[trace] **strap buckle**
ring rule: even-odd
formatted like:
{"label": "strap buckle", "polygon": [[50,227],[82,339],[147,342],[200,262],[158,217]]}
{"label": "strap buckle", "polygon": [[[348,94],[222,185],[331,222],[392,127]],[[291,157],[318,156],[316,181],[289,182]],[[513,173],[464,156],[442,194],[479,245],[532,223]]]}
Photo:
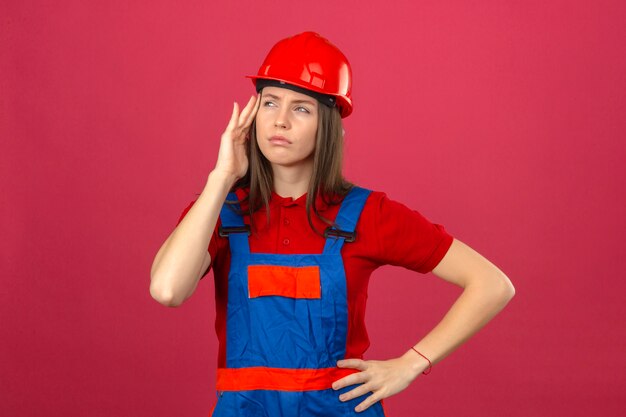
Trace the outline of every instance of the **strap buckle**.
{"label": "strap buckle", "polygon": [[330,235],[337,237],[341,237],[345,238],[345,242],[352,242],[355,240],[356,236],[356,232],[349,232],[338,229],[335,229],[329,226],[325,229],[324,233],[324,237],[326,238]]}
{"label": "strap buckle", "polygon": [[249,237],[251,233],[250,227],[249,225],[241,226],[228,227],[224,227],[220,225],[218,229],[218,232],[219,236],[224,237],[228,237],[229,234],[234,233],[246,233]]}

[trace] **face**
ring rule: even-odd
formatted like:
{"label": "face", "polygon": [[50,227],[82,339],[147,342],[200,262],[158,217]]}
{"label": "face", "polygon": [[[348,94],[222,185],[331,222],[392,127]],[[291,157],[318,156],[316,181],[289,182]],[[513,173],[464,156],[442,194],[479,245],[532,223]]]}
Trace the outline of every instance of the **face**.
{"label": "face", "polygon": [[302,164],[312,164],[314,153],[318,120],[318,102],[310,96],[279,87],[265,87],[261,93],[261,102],[256,117],[256,134],[259,147],[264,156],[274,165],[291,166]]}

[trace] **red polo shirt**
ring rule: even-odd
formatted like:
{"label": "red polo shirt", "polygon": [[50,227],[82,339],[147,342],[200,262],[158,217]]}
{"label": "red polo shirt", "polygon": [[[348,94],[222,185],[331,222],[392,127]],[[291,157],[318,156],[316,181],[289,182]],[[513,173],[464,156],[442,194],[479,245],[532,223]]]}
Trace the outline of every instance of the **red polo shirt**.
{"label": "red polo shirt", "polygon": [[[342,254],[347,282],[348,312],[349,316],[347,337],[346,358],[362,358],[369,345],[364,319],[369,278],[374,269],[386,264],[400,266],[422,273],[430,272],[441,261],[454,239],[441,225],[432,223],[418,212],[388,198],[385,193],[373,191],[367,199],[356,227],[356,240],[343,245]],[[254,213],[255,233],[250,234],[250,252],[290,254],[322,253],[326,241],[323,237],[313,232],[308,222],[306,212],[306,194],[296,199],[272,193],[270,204],[270,222],[268,227],[265,207]],[[214,272],[216,304],[216,330],[219,342],[218,367],[225,367],[226,315],[228,274],[230,266],[230,252],[228,238],[220,237],[216,231],[222,222],[219,218],[208,248],[212,263],[203,276],[212,268]],[[316,204],[321,215],[331,220],[336,218],[340,205],[327,205],[318,197]],[[312,220],[317,229],[322,231],[328,226],[312,213]],[[181,214],[179,222],[184,218],[194,201]],[[236,190],[240,200],[248,190]],[[244,223],[249,224],[249,216],[244,216]]]}

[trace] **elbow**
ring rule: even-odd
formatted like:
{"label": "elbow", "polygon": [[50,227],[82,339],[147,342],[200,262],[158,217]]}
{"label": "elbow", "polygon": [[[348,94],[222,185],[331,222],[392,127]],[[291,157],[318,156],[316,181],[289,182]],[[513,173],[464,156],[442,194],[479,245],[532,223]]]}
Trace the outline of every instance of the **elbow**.
{"label": "elbow", "polygon": [[509,299],[512,299],[514,297],[515,293],[515,287],[511,284],[513,283],[509,283],[508,289],[508,293]]}
{"label": "elbow", "polygon": [[498,271],[497,285],[498,291],[499,296],[503,303],[506,304],[515,296],[515,288],[509,279],[505,274],[500,271]]}
{"label": "elbow", "polygon": [[507,276],[503,272],[498,269],[495,269],[489,273],[484,274],[481,279],[477,279],[472,282],[466,287],[481,292],[484,296],[489,298],[492,302],[502,306],[506,305],[515,296],[515,288]]}
{"label": "elbow", "polygon": [[176,296],[174,292],[171,288],[167,288],[162,285],[158,285],[158,281],[153,278],[150,287],[150,293],[151,297],[159,303],[167,307],[179,307],[183,303],[184,299]]}

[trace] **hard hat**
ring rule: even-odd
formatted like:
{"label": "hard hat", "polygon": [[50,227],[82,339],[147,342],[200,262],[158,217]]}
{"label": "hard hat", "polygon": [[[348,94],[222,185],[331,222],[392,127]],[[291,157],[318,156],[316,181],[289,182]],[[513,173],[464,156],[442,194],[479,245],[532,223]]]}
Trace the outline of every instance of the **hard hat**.
{"label": "hard hat", "polygon": [[352,74],[350,65],[344,54],[335,46],[317,33],[308,31],[298,34],[280,41],[271,49],[260,68],[257,75],[249,76],[257,87],[257,80],[272,80],[285,83],[321,94],[330,96],[334,100],[343,119],[352,113],[351,85],[352,81]]}

